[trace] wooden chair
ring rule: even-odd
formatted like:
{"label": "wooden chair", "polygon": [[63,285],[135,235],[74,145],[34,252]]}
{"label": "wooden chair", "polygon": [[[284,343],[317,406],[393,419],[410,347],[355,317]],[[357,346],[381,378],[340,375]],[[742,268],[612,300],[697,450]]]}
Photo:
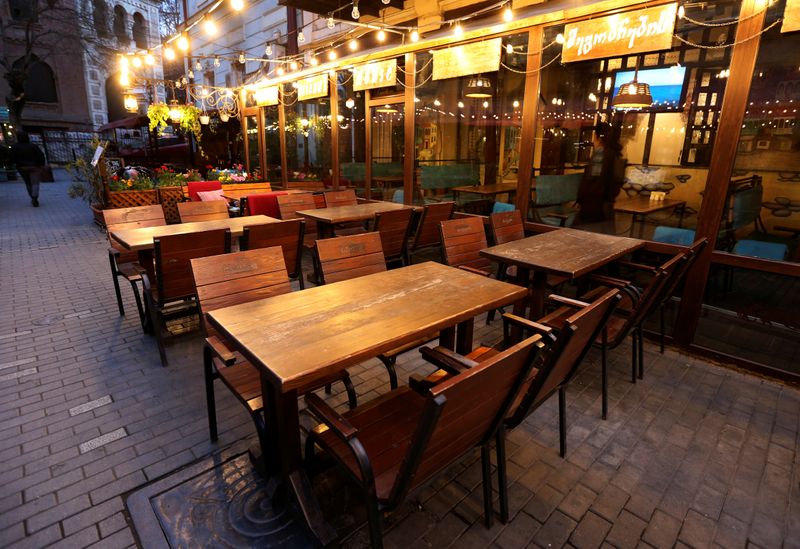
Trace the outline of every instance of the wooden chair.
{"label": "wooden chair", "polygon": [[300,289],[305,289],[301,263],[303,242],[305,227],[305,221],[301,219],[294,219],[275,223],[269,223],[244,227],[240,245],[241,251],[276,246],[281,246],[288,276],[299,281]]}
{"label": "wooden chair", "polygon": [[228,219],[229,217],[227,202],[223,200],[218,201],[200,202],[178,202],[177,206],[181,223],[215,220],[220,219]]}
{"label": "wooden chair", "polygon": [[[214,391],[214,379],[221,379],[251,415],[262,444],[266,441],[266,423],[259,371],[238,352],[232,352],[224,337],[206,322],[206,314],[219,308],[245,303],[291,292],[283,255],[280,245],[216,256],[191,259],[191,268],[201,313],[201,320],[206,336],[204,351],[204,372],[210,439],[215,442],[218,437]],[[340,380],[345,384],[351,409],[356,406],[356,396],[347,371],[330,376],[326,383]],[[319,388],[322,384],[301,388],[301,393]]]}
{"label": "wooden chair", "polygon": [[420,250],[433,247],[440,247],[441,241],[440,222],[448,220],[452,217],[455,205],[454,201],[428,204],[424,206],[415,234],[411,242],[410,250],[410,254],[416,253]]}
{"label": "wooden chair", "polygon": [[349,206],[358,204],[357,197],[354,189],[346,189],[344,190],[323,192],[325,203],[325,207]]}
{"label": "wooden chair", "polygon": [[371,544],[375,548],[382,547],[381,515],[398,507],[409,491],[418,487],[476,447],[481,447],[481,452],[485,524],[490,528],[493,518],[490,466],[490,444],[525,380],[530,374],[541,337],[533,336],[473,368],[468,369],[433,387],[423,397],[406,387],[395,390],[364,405],[339,415],[316,395],[306,395],[307,408],[323,423],[310,432],[306,442],[306,456],[309,466],[313,465],[315,446],[330,454],[362,489],[367,505]]}
{"label": "wooden chair", "polygon": [[114,240],[110,233],[114,231],[132,228],[162,226],[166,224],[164,213],[161,205],[152,205],[127,208],[106,209],[102,212],[109,242],[108,255],[120,317],[125,314],[118,277],[124,277],[130,284],[133,291],[140,321],[144,329],[146,322],[146,317],[138,284],[142,280],[141,275],[142,268],[138,262],[138,253],[127,250],[120,244]]}
{"label": "wooden chair", "polygon": [[408,238],[410,233],[413,208],[404,209],[375,213],[373,229],[380,234],[383,251],[387,264],[399,261],[403,266],[411,263],[408,254]]}
{"label": "wooden chair", "polygon": [[491,214],[489,219],[493,240],[495,245],[503,244],[509,242],[522,239],[526,237],[522,216],[519,210],[501,212]]}
{"label": "wooden chair", "polygon": [[154,239],[155,284],[149,280],[146,274],[142,274],[146,298],[162,364],[166,366],[168,362],[164,346],[165,321],[172,316],[184,316],[187,312],[187,307],[173,307],[175,303],[191,301],[195,298],[195,288],[192,275],[190,259],[218,255],[230,252],[230,231],[225,229],[207,231],[166,236]]}
{"label": "wooden chair", "polygon": [[[301,216],[297,215],[296,211],[318,209],[312,193],[296,193],[277,197],[278,206],[281,219],[285,220],[292,219],[303,219]],[[305,248],[312,249],[317,237],[317,225],[315,221],[311,220],[306,220],[303,244]]]}
{"label": "wooden chair", "polygon": [[482,217],[470,216],[440,222],[442,250],[442,257],[447,265],[457,267],[486,276],[492,275],[492,262],[487,258],[480,256],[479,251],[488,248]]}

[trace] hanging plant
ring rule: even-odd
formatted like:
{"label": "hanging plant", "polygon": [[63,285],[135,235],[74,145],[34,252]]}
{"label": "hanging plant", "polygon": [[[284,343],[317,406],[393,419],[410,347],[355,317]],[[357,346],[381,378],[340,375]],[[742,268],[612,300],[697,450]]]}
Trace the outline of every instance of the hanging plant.
{"label": "hanging plant", "polygon": [[197,142],[198,149],[202,157],[206,157],[201,145],[202,129],[199,118],[202,112],[195,106],[190,104],[172,105],[171,106],[164,103],[157,103],[148,106],[149,127],[150,131],[156,130],[159,137],[162,133],[162,128],[166,127],[172,123],[173,117],[170,110],[177,110],[179,114],[178,119],[178,129],[186,135],[192,134]]}
{"label": "hanging plant", "polygon": [[167,127],[170,122],[170,111],[169,106],[164,103],[156,103],[148,106],[147,114],[149,119],[149,130],[152,131],[157,129],[157,134],[160,136],[162,132],[161,129]]}

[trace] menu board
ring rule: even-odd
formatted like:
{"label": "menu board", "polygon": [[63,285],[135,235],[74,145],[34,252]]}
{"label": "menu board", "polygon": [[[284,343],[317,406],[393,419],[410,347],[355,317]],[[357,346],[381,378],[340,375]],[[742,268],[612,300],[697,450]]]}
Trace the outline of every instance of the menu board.
{"label": "menu board", "polygon": [[353,68],[353,89],[356,91],[392,86],[396,86],[396,59],[392,59],[384,61],[364,64]]}
{"label": "menu board", "polygon": [[322,74],[299,80],[295,82],[299,101],[328,96],[328,90],[329,78],[327,73]]}
{"label": "menu board", "polygon": [[500,65],[502,44],[500,37],[479,42],[471,43],[433,51],[433,70],[432,79],[437,80],[498,71]]}

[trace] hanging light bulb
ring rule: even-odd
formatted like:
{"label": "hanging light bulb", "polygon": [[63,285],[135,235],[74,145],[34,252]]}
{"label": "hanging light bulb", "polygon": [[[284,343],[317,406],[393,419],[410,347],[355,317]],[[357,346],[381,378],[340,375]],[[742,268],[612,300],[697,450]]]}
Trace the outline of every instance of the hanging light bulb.
{"label": "hanging light bulb", "polygon": [[519,108],[520,104],[521,103],[517,100],[514,100],[512,104],[514,108]]}
{"label": "hanging light bulb", "polygon": [[354,107],[355,103],[354,99],[350,98],[348,98],[345,103],[345,106],[350,109],[351,109]]}
{"label": "hanging light bulb", "polygon": [[182,76],[181,79],[182,84],[185,85],[188,83],[186,76]]}
{"label": "hanging light bulb", "polygon": [[410,34],[410,38],[411,42],[418,42],[418,41],[420,37],[419,33],[417,30],[413,30]]}
{"label": "hanging light bulb", "polygon": [[126,87],[130,85],[130,81],[129,76],[127,72],[121,72],[119,80],[120,85],[124,87]]}
{"label": "hanging light bulb", "polygon": [[464,103],[461,101],[460,100],[457,104],[458,108],[464,108]]}
{"label": "hanging light bulb", "polygon": [[201,60],[197,60],[195,64],[195,70],[200,71],[202,70],[202,65],[200,61]]}
{"label": "hanging light bulb", "polygon": [[175,54],[174,50],[170,47],[165,47],[164,50],[164,56],[167,60],[171,60],[170,61],[175,59]]}
{"label": "hanging light bulb", "polygon": [[508,6],[504,9],[503,14],[503,18],[505,22],[511,22],[513,19],[513,14],[512,10],[510,6]]}
{"label": "hanging light bulb", "polygon": [[187,73],[187,77],[190,79],[194,79],[194,73],[190,68],[189,71]]}
{"label": "hanging light bulb", "polygon": [[294,71],[298,69],[298,64],[296,61],[292,61],[289,66],[290,70]]}
{"label": "hanging light bulb", "polygon": [[354,20],[358,20],[360,17],[360,12],[358,7],[358,3],[359,2],[355,1],[351,12],[351,16]]}
{"label": "hanging light bulb", "polygon": [[336,60],[337,56],[336,52],[333,50],[332,50],[328,52],[328,57],[329,61],[333,61]]}
{"label": "hanging light bulb", "polygon": [[391,2],[391,0],[381,0],[384,5],[389,5]]}
{"label": "hanging light bulb", "polygon": [[210,18],[206,18],[203,23],[203,28],[205,32],[209,36],[213,36],[217,35],[218,29],[214,21]]}
{"label": "hanging light bulb", "polygon": [[182,86],[183,85],[181,80],[179,79],[175,81],[175,87],[178,89],[180,89]]}
{"label": "hanging light bulb", "polygon": [[231,7],[236,11],[241,11],[244,7],[244,0],[231,0]]}
{"label": "hanging light bulb", "polygon": [[304,34],[302,30],[300,30],[299,32],[298,30],[297,40],[299,43],[303,43],[305,42],[305,38]]}
{"label": "hanging light bulb", "polygon": [[273,52],[273,49],[271,44],[267,44],[266,48],[265,49],[265,54],[268,56],[272,56]]}
{"label": "hanging light bulb", "polygon": [[484,108],[488,108],[489,107],[489,103],[488,101],[484,101],[482,104],[482,105]]}
{"label": "hanging light bulb", "polygon": [[386,38],[386,34],[384,30],[382,29],[378,31],[376,37],[379,43],[380,42],[384,42]]}
{"label": "hanging light bulb", "polygon": [[220,67],[220,61],[218,57],[215,57],[213,61],[213,65],[215,68]]}
{"label": "hanging light bulb", "polygon": [[317,66],[319,63],[319,61],[316,56],[312,56],[310,59],[310,64],[313,66]]}
{"label": "hanging light bulb", "polygon": [[276,72],[277,75],[281,76],[285,74],[285,70],[282,66],[278,66],[280,67],[277,67]]}
{"label": "hanging light bulb", "polygon": [[510,55],[514,53],[514,49],[513,45],[509,43],[509,44],[506,45],[506,52],[509,56]]}
{"label": "hanging light bulb", "polygon": [[352,51],[356,51],[358,48],[358,41],[355,39],[351,39],[348,44],[348,48]]}
{"label": "hanging light bulb", "polygon": [[153,65],[155,61],[154,56],[149,52],[148,52],[145,57],[145,64],[148,65]]}
{"label": "hanging light bulb", "polygon": [[189,42],[186,36],[182,35],[177,39],[176,44],[179,49],[183,51],[187,51],[189,47]]}
{"label": "hanging light bulb", "polygon": [[333,17],[331,16],[330,15],[327,19],[327,28],[329,29],[333,29],[335,26],[335,22]]}
{"label": "hanging light bulb", "polygon": [[131,94],[124,94],[123,104],[126,111],[134,113],[138,111],[138,102],[135,96]]}
{"label": "hanging light bulb", "polygon": [[678,9],[677,15],[679,19],[683,19],[685,16],[685,9],[683,5],[680,5]]}
{"label": "hanging light bulb", "polygon": [[180,107],[177,100],[172,99],[169,104],[169,115],[171,120],[176,123],[180,121],[183,116],[183,112]]}
{"label": "hanging light bulb", "polygon": [[136,68],[140,68],[142,66],[142,62],[140,58],[138,56],[134,56],[131,61],[132,65]]}
{"label": "hanging light bulb", "polygon": [[454,35],[457,37],[461,37],[463,34],[463,30],[461,26],[460,22],[457,22],[454,27]]}
{"label": "hanging light bulb", "polygon": [[565,39],[564,38],[563,34],[559,33],[558,33],[555,39],[556,43],[560,44],[564,44]]}
{"label": "hanging light bulb", "polygon": [[441,106],[441,102],[440,102],[437,97],[436,99],[434,99],[433,105],[438,107]]}
{"label": "hanging light bulb", "polygon": [[246,62],[245,53],[241,51],[238,57],[238,61],[240,64],[244,64]]}
{"label": "hanging light bulb", "polygon": [[121,55],[120,60],[120,66],[121,70],[127,70],[129,66],[129,61],[127,57]]}

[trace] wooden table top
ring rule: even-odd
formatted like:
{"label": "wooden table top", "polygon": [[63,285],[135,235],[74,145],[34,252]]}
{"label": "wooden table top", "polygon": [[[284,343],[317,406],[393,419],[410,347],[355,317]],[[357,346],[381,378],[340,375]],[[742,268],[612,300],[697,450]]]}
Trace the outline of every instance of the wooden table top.
{"label": "wooden table top", "polygon": [[307,218],[326,223],[340,223],[352,221],[358,221],[371,219],[375,213],[406,208],[407,206],[401,204],[389,202],[371,202],[356,205],[344,206],[297,211],[297,214]]}
{"label": "wooden table top", "polygon": [[687,201],[672,199],[666,199],[658,201],[652,201],[646,197],[636,197],[618,201],[614,205],[614,210],[621,213],[642,214],[646,214],[685,205]]}
{"label": "wooden table top", "polygon": [[219,229],[230,229],[231,235],[237,237],[242,235],[244,226],[276,222],[281,220],[263,215],[254,215],[215,220],[174,224],[152,227],[137,228],[114,231],[110,234],[114,239],[127,249],[134,251],[153,249],[153,239],[157,237]]}
{"label": "wooden table top", "polygon": [[574,279],[588,273],[645,245],[644,240],[595,233],[573,229],[564,228],[540,234],[488,248],[479,252],[484,256],[499,262],[570,277]]}
{"label": "wooden table top", "polygon": [[516,183],[499,183],[501,184],[483,185],[477,185],[453,187],[451,190],[457,192],[473,193],[483,195],[493,195],[516,191],[517,187]]}
{"label": "wooden table top", "polygon": [[481,313],[519,300],[528,292],[524,288],[437,263],[427,262],[216,310],[209,313],[208,320],[283,392],[292,390],[429,334],[472,318]]}

